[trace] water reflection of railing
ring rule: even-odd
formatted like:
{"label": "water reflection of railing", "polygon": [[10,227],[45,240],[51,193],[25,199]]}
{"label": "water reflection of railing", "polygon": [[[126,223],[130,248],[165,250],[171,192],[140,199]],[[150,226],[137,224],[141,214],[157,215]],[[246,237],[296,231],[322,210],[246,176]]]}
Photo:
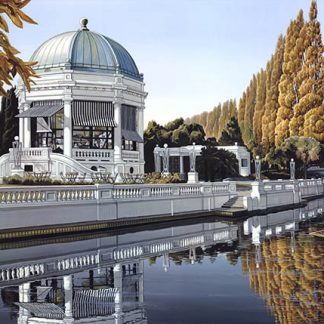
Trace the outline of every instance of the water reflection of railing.
{"label": "water reflection of railing", "polygon": [[90,255],[73,257],[60,260],[57,261],[57,268],[59,271],[62,270],[66,270],[78,268],[83,268],[81,267],[87,266],[94,265],[99,263],[100,259],[98,254],[93,255],[93,254]]}
{"label": "water reflection of railing", "polygon": [[135,259],[175,252],[183,249],[220,242],[226,242],[237,239],[237,226],[234,225],[225,230],[215,230],[207,231],[200,235],[186,235],[163,241],[143,243],[142,245],[134,245],[109,249],[100,249],[99,252],[60,258],[54,262],[50,260],[39,265],[26,265],[18,266],[12,265],[5,269],[0,269],[0,283],[10,281],[36,277],[40,275],[49,274],[58,274],[67,270],[76,271],[104,263],[126,262]]}
{"label": "water reflection of railing", "polygon": [[18,267],[12,267],[0,270],[0,281],[7,281],[11,280],[29,278],[29,277],[41,275],[45,273],[45,266],[42,262],[41,264],[36,264],[26,265]]}

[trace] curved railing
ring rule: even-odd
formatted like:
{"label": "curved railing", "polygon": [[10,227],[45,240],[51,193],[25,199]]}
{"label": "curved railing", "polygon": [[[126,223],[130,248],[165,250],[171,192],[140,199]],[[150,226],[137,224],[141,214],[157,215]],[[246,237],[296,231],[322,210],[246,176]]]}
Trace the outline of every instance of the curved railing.
{"label": "curved railing", "polygon": [[86,178],[87,180],[91,180],[91,173],[94,173],[94,171],[86,167],[72,158],[68,157],[68,156],[56,153],[50,153],[51,165],[51,176],[54,178],[61,179],[60,173],[61,175],[61,173],[65,174],[71,172],[76,172],[80,174],[82,174],[86,173]]}
{"label": "curved railing", "polygon": [[7,176],[10,172],[9,155],[9,153],[5,154],[0,157],[0,178]]}

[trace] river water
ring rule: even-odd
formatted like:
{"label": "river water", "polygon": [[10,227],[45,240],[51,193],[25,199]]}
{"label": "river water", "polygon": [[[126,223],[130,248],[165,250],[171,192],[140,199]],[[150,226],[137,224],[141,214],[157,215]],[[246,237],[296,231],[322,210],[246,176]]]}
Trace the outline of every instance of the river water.
{"label": "river water", "polygon": [[6,242],[0,243],[0,323],[73,323],[128,323],[324,323],[324,239],[312,234],[324,228],[324,199],[309,202],[308,207],[261,216],[256,216],[240,221],[222,221],[215,219],[196,220],[168,223],[153,227],[140,227],[108,233],[53,238],[11,243]]}

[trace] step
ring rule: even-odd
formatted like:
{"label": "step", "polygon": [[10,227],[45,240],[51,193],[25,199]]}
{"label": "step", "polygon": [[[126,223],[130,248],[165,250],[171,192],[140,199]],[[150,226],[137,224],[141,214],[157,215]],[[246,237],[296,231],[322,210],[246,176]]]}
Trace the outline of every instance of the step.
{"label": "step", "polygon": [[228,201],[222,205],[222,208],[244,208],[243,202],[243,198],[242,196],[238,196],[230,199]]}

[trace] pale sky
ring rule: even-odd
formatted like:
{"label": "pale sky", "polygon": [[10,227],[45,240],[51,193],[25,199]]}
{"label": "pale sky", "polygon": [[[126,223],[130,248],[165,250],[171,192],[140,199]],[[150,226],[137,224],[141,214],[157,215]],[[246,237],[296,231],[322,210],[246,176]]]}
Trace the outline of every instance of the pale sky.
{"label": "pale sky", "polygon": [[[290,21],[297,16],[299,9],[304,9],[304,17],[308,16],[311,0],[32,0],[24,10],[39,23],[35,26],[27,24],[21,29],[11,27],[9,36],[13,45],[20,50],[22,58],[29,59],[33,52],[42,43],[54,35],[79,28],[80,17],[88,17],[88,29],[107,35],[122,44],[131,54],[144,78],[148,95],[146,102],[145,121],[153,119],[163,124],[177,117],[188,117],[206,110],[210,110],[220,102],[233,98],[239,98],[251,79],[252,75],[265,65],[273,52],[280,33],[285,33]],[[324,0],[318,0],[319,20],[324,25]]]}

